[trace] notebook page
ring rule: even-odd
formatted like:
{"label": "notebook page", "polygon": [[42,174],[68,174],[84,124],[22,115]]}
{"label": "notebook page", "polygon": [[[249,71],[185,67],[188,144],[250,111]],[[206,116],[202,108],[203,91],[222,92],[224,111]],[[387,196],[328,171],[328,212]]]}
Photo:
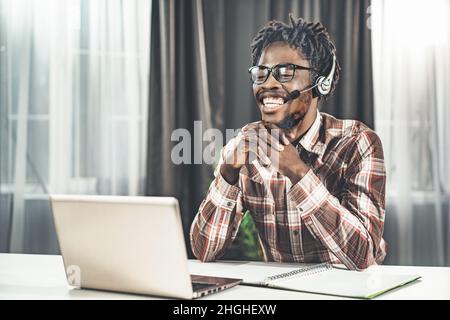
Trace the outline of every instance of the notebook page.
{"label": "notebook page", "polygon": [[267,277],[295,270],[313,265],[315,264],[288,264],[280,266],[279,262],[274,264],[261,262],[228,262],[224,263],[216,262],[212,263],[197,263],[194,267],[190,267],[190,273],[193,274],[221,277],[234,278],[243,279],[243,283],[252,284],[259,284],[264,281]]}
{"label": "notebook page", "polygon": [[361,298],[371,298],[384,292],[415,280],[421,277],[414,275],[401,275],[387,274],[380,272],[371,273],[336,269],[332,269],[327,271],[308,276],[300,276],[272,281],[270,286],[285,289],[332,295]]}

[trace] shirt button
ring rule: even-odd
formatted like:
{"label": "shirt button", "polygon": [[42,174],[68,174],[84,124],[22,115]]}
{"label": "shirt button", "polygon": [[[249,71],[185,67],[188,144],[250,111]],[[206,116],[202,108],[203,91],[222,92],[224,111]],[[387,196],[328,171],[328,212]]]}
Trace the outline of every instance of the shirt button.
{"label": "shirt button", "polygon": [[299,209],[302,213],[303,211],[303,210],[300,206]]}
{"label": "shirt button", "polygon": [[231,202],[227,202],[227,206],[232,206],[234,204]]}
{"label": "shirt button", "polygon": [[293,234],[294,232],[294,235],[298,235],[299,233],[299,231],[298,230],[294,230]]}

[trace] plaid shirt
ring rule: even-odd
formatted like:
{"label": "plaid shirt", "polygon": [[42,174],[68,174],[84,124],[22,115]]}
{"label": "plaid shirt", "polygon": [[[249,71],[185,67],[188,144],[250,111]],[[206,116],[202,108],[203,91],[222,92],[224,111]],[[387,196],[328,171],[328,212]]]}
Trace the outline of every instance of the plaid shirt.
{"label": "plaid shirt", "polygon": [[301,158],[310,168],[306,175],[295,185],[286,177],[277,172],[272,167],[262,166],[257,160],[241,168],[238,184],[229,185],[221,175],[219,169],[223,159],[223,153],[206,197],[201,204],[190,230],[190,239],[194,256],[203,261],[212,261],[222,256],[236,236],[244,213],[249,210],[256,226],[265,261],[314,263],[321,262],[341,263],[350,269],[362,270],[373,264],[381,264],[386,254],[386,244],[382,237],[385,211],[385,185],[386,179],[382,144],[376,133],[359,121],[337,119],[325,113],[318,112],[313,124],[296,146]]}

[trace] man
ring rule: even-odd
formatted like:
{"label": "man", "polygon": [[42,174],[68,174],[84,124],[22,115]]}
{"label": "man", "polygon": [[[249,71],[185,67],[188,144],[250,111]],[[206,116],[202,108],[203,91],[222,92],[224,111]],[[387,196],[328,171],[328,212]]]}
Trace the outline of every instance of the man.
{"label": "man", "polygon": [[[221,160],[215,171],[215,178],[192,224],[190,233],[192,250],[196,257],[203,261],[212,261],[222,256],[235,237],[244,213],[249,210],[255,222],[266,261],[315,263],[320,262],[342,263],[349,269],[362,270],[373,264],[381,264],[386,254],[386,245],[382,237],[385,211],[385,172],[382,145],[376,133],[360,122],[351,120],[339,120],[327,114],[318,111],[318,103],[332,94],[339,78],[340,69],[334,46],[325,28],[319,23],[308,23],[290,16],[291,26],[274,20],[258,32],[252,44],[253,67],[249,70],[253,84],[253,92],[263,120],[245,126],[238,135],[225,146],[221,154]],[[281,129],[281,135],[270,134],[276,131]],[[252,154],[255,161],[249,160]]]}

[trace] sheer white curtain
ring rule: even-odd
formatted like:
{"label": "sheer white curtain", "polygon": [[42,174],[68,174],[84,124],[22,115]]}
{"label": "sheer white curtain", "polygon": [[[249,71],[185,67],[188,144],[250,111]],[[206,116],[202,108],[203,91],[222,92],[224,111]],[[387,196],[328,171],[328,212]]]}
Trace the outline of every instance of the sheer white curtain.
{"label": "sheer white curtain", "polygon": [[1,148],[2,152],[0,177],[3,226],[0,231],[6,230],[5,223],[9,224],[8,237],[0,237],[4,251],[19,252],[51,252],[55,245],[51,223],[47,193],[67,193],[137,195],[144,193],[147,123],[151,0],[121,0],[1,0],[0,39],[1,97]]}
{"label": "sheer white curtain", "polygon": [[375,106],[375,125],[384,145],[388,178],[387,185],[387,203],[385,236],[391,245],[387,263],[423,265],[450,265],[450,210],[449,206],[450,192],[450,21],[450,0],[373,0],[371,6],[371,17]]}

